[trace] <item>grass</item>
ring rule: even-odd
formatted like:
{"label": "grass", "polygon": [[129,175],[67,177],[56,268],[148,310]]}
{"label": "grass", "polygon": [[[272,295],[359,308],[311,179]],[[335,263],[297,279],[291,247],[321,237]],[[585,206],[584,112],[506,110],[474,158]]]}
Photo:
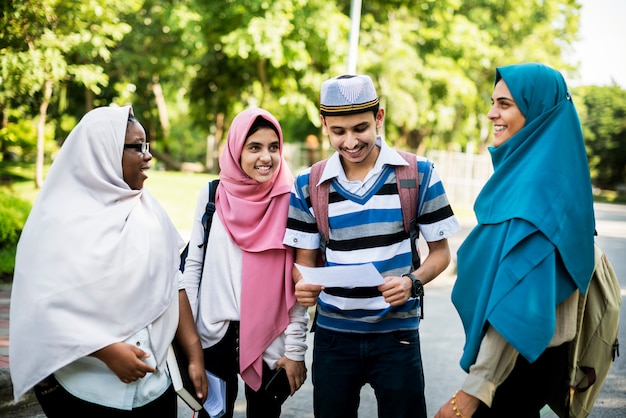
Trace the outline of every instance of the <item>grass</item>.
{"label": "grass", "polygon": [[[199,190],[217,175],[198,173],[186,173],[154,170],[149,172],[149,178],[144,185],[165,208],[178,230],[190,230]],[[14,164],[8,165],[0,164],[0,173],[3,179],[11,178],[10,185],[0,187],[8,187],[16,194],[23,199],[34,202],[38,192],[34,185],[34,166]],[[595,202],[626,204],[626,194],[608,190],[601,190],[594,195]],[[455,206],[454,210],[459,218],[474,217],[472,207],[466,208]]]}
{"label": "grass", "polygon": [[[183,230],[191,229],[198,193],[209,181],[218,176],[201,173],[192,173],[170,172],[153,170],[148,172],[149,177],[145,184],[145,188],[150,191],[163,206],[178,229]],[[34,170],[31,165],[32,173],[24,173],[24,176],[13,176],[13,182],[8,187],[18,196],[33,203],[39,191],[34,187]],[[24,171],[24,169],[10,171]]]}
{"label": "grass", "polygon": [[[146,181],[145,186],[163,206],[177,228],[185,237],[191,229],[195,207],[199,191],[206,186],[207,182],[216,177],[216,175],[169,172],[153,170],[148,173],[150,178]],[[0,164],[0,176],[2,180],[0,187],[8,189],[11,194],[33,203],[38,195],[39,190],[35,188],[34,180],[34,167],[30,165],[11,164],[11,165]],[[0,249],[0,283],[7,283],[12,281],[16,246],[9,247]]]}
{"label": "grass", "polygon": [[[187,231],[191,229],[195,207],[199,191],[211,180],[217,175],[198,173],[187,173],[153,170],[148,172],[149,178],[144,185],[164,207],[177,228],[182,231]],[[16,194],[23,199],[34,202],[38,192],[34,185],[34,165],[0,164],[0,174],[3,179],[11,179],[8,183],[4,180],[5,185],[0,187],[8,187]],[[615,191],[602,190],[593,197],[596,202],[626,204],[626,193],[619,193]],[[454,206],[455,214],[461,219],[474,217],[472,207]]]}
{"label": "grass", "polygon": [[145,184],[145,188],[149,190],[163,206],[176,226],[180,230],[190,230],[192,225],[194,213],[199,192],[211,180],[217,177],[216,175],[193,173],[188,173],[157,171],[149,172],[149,178]]}

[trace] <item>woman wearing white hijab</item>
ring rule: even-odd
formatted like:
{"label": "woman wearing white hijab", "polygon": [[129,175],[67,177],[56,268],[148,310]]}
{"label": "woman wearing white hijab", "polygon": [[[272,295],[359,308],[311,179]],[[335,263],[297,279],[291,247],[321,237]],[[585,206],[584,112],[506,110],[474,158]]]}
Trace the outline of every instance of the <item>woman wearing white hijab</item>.
{"label": "woman wearing white hijab", "polygon": [[184,243],[161,206],[143,186],[151,156],[144,129],[134,117],[130,106],[97,108],[87,113],[69,135],[53,164],[26,223],[18,245],[10,311],[10,360],[15,402],[32,387],[44,411],[48,417],[75,415],[111,417],[176,416],[177,402],[166,368],[167,348],[175,335],[190,359],[190,372],[199,395],[205,396],[207,387],[201,348],[179,272],[179,250]]}

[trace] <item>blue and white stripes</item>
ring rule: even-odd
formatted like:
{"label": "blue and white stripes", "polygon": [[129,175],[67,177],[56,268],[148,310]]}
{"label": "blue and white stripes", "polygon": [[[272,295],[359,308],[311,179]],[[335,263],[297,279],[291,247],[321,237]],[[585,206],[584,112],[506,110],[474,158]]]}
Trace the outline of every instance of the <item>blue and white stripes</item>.
{"label": "blue and white stripes", "polygon": [[[411,270],[411,248],[409,234],[404,231],[401,206],[397,186],[394,166],[386,165],[366,193],[359,195],[349,192],[336,177],[331,180],[329,199],[329,241],[326,247],[325,256],[327,265],[351,265],[372,262],[383,277],[398,276]],[[348,292],[330,294],[323,291],[318,301],[318,326],[345,332],[387,332],[406,329],[415,329],[418,325],[419,300],[411,299],[400,307],[390,307],[380,295],[364,294],[352,295]],[[418,221],[420,232],[427,241],[436,241],[448,237],[459,229],[447,199],[443,186],[430,161],[417,156],[420,190],[423,200],[419,206]],[[309,169],[297,177],[292,191],[287,229],[284,243],[297,248],[316,249],[321,244],[309,193]],[[429,184],[422,184],[426,178]]]}

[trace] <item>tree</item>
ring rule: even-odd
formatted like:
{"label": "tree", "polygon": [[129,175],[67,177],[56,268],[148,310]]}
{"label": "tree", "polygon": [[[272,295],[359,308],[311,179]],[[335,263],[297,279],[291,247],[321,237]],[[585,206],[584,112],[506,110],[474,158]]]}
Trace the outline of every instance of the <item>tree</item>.
{"label": "tree", "polygon": [[191,81],[198,70],[200,59],[208,52],[201,30],[201,16],[194,10],[191,2],[169,0],[165,1],[146,0],[138,12],[126,14],[122,19],[134,29],[119,44],[114,53],[111,61],[105,68],[112,82],[111,95],[118,102],[132,103],[134,111],[146,129],[152,143],[151,152],[168,169],[180,170],[181,166],[180,162],[189,157],[196,158],[198,132],[192,131],[188,116],[191,103],[187,99]]}
{"label": "tree", "polygon": [[[561,59],[562,52],[574,39],[578,26],[579,5],[573,0],[535,0],[524,2],[509,0],[430,0],[415,2],[408,0],[370,1],[363,4],[360,53],[358,71],[371,74],[379,86],[381,96],[387,99],[386,131],[398,140],[400,146],[464,149],[469,142],[484,146],[487,139],[486,118],[496,66],[528,61],[539,61],[560,69],[570,69]],[[344,13],[348,13],[349,0],[342,2]]]}
{"label": "tree", "polygon": [[197,0],[196,8],[203,17],[202,27],[208,49],[207,54],[202,60],[190,93],[190,99],[195,105],[190,109],[196,123],[211,126],[209,134],[217,136],[215,143],[219,143],[221,134],[227,130],[229,122],[238,112],[249,106],[261,106],[274,113],[281,122],[287,141],[303,141],[307,134],[316,133],[319,126],[318,100],[319,88],[329,69],[343,64],[347,51],[347,38],[349,23],[347,16],[338,11],[333,2],[328,0],[278,0],[270,2],[259,0],[212,2]]}
{"label": "tree", "polygon": [[133,0],[122,3],[112,0],[105,0],[82,2],[71,2],[67,0],[26,0],[19,2],[9,2],[4,4],[2,23],[8,28],[4,35],[9,45],[3,51],[3,61],[9,65],[3,70],[12,73],[11,92],[5,91],[0,97],[5,100],[0,109],[6,109],[9,105],[7,101],[18,99],[26,92],[36,95],[39,101],[38,112],[36,174],[35,179],[36,187],[40,188],[43,180],[44,146],[44,133],[48,108],[54,91],[62,83],[70,79],[85,86],[89,90],[96,94],[100,93],[101,86],[107,85],[108,80],[101,67],[90,63],[96,59],[109,60],[111,49],[131,30],[130,26],[119,21],[117,16],[123,11],[128,11],[138,7],[139,1]]}
{"label": "tree", "polygon": [[582,93],[584,104],[581,120],[584,130],[591,173],[595,185],[601,188],[612,189],[626,185],[626,92],[616,85],[611,86],[590,86],[578,88]]}
{"label": "tree", "polygon": [[[216,170],[217,149],[234,115],[248,106],[263,106],[279,118],[287,141],[301,142],[310,134],[319,135],[319,89],[325,79],[345,72],[348,49],[350,0],[233,0],[215,1],[193,0],[136,0],[122,4],[113,0],[91,0],[77,4],[64,0],[30,0],[12,5],[3,22],[10,26],[0,37],[9,46],[1,50],[0,113],[12,105],[36,116],[41,103],[47,103],[44,93],[47,80],[57,94],[59,115],[82,114],[92,106],[131,102],[154,142],[155,157],[168,168],[178,168],[185,159],[200,160],[206,149],[206,164]],[[560,58],[576,35],[580,7],[575,0],[531,0],[522,3],[511,0],[370,0],[362,5],[358,71],[372,75],[387,111],[385,135],[398,146],[423,151],[427,148],[468,149],[471,142],[485,148],[490,130],[486,119],[496,66],[525,61],[540,61],[561,70],[571,70]],[[77,92],[84,92],[85,108],[76,108]]]}

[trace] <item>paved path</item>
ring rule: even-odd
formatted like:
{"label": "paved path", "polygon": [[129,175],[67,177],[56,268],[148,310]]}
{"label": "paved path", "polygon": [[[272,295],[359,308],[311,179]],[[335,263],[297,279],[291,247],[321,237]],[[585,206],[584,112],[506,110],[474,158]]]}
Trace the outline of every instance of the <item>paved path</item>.
{"label": "paved path", "polygon": [[9,335],[9,313],[10,291],[10,285],[0,285],[0,368],[8,367],[9,363],[8,359]]}
{"label": "paved path", "polygon": [[11,287],[8,285],[0,285],[0,368],[9,366],[9,304],[11,297]]}

